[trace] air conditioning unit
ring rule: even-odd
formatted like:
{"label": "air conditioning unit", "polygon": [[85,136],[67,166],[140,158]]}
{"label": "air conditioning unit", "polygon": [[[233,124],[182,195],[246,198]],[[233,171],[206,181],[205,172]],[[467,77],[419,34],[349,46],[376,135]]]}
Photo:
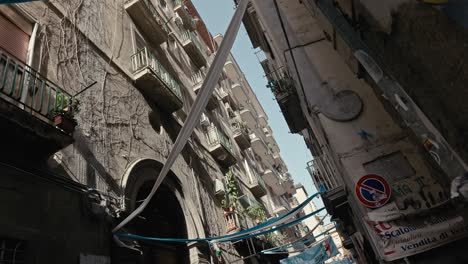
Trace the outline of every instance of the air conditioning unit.
{"label": "air conditioning unit", "polygon": [[222,197],[224,197],[225,193],[225,189],[224,185],[222,181],[218,179],[216,179],[215,182],[215,196]]}
{"label": "air conditioning unit", "polygon": [[210,125],[210,121],[208,117],[208,116],[203,113],[200,120],[200,124],[205,127],[208,127]]}
{"label": "air conditioning unit", "polygon": [[238,201],[245,210],[251,206],[255,205],[255,203],[259,203],[252,198],[246,195],[243,195],[238,198]]}

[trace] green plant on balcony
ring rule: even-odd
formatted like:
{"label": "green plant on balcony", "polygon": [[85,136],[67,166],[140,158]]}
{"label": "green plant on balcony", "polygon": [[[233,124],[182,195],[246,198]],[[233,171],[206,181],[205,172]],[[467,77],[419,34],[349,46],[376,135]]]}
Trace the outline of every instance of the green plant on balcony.
{"label": "green plant on balcony", "polygon": [[279,246],[283,244],[284,236],[282,234],[278,233],[278,234],[271,232],[266,234],[265,237],[268,242],[274,246]]}
{"label": "green plant on balcony", "polygon": [[236,179],[234,174],[231,170],[226,173],[225,178],[226,176],[226,192],[225,197],[222,201],[222,206],[225,211],[229,212],[233,212],[237,204],[239,193],[239,192]]}
{"label": "green plant on balcony", "polygon": [[50,114],[52,116],[55,125],[63,130],[68,133],[72,133],[77,125],[76,117],[74,116],[80,112],[80,101],[76,99],[64,94],[59,92],[56,96],[55,100],[55,104],[53,109]]}
{"label": "green plant on balcony", "polygon": [[265,211],[263,207],[260,203],[254,203],[256,204],[252,205],[245,210],[245,214],[254,221],[258,224],[265,222],[267,218]]}
{"label": "green plant on balcony", "polygon": [[268,88],[272,90],[272,91],[275,95],[279,95],[293,91],[294,88],[293,81],[290,77],[285,77],[275,80],[269,80],[267,85],[265,86]]}
{"label": "green plant on balcony", "polygon": [[239,123],[240,127],[241,130],[243,132],[241,133],[248,134],[246,135],[250,134],[250,130],[246,122],[241,122]]}

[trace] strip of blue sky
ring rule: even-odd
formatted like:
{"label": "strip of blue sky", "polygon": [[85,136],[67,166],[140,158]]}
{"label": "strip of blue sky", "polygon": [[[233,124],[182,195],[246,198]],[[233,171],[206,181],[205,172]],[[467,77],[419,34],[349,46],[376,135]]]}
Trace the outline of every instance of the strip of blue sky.
{"label": "strip of blue sky", "polygon": [[[257,96],[268,115],[270,125],[280,148],[282,156],[295,180],[296,183],[302,183],[305,187],[309,194],[315,193],[316,190],[312,183],[311,178],[306,169],[306,164],[312,157],[301,136],[289,133],[289,129],[271,92],[266,86],[267,82],[254,50],[244,27],[242,26],[233,48],[232,52],[255,92]],[[208,28],[212,34],[224,33],[231,18],[234,12],[234,0],[192,0],[192,1],[203,18]]]}

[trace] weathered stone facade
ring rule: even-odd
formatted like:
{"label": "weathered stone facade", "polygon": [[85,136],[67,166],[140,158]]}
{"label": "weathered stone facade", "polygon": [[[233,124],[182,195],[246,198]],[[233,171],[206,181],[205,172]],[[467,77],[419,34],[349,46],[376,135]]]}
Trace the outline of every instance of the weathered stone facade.
{"label": "weathered stone facade", "polygon": [[[2,153],[10,162],[2,165],[2,186],[9,190],[0,192],[2,209],[9,212],[9,217],[1,219],[0,237],[19,239],[28,245],[26,263],[67,263],[80,259],[80,263],[88,263],[82,255],[90,255],[122,263],[136,263],[136,259],[149,261],[146,253],[140,256],[134,252],[116,246],[112,240],[110,229],[136,207],[146,195],[164,164],[195,97],[193,76],[200,70],[183,44],[181,25],[177,24],[173,8],[178,2],[136,0],[132,1],[112,0],[99,1],[81,0],[37,2],[0,7],[0,13],[15,23],[31,25],[28,59],[25,63],[80,101],[80,112],[75,115],[78,125],[73,134],[74,143],[50,156],[37,154],[32,144],[30,154],[23,159],[24,150],[18,150],[19,154]],[[172,231],[173,226],[167,226],[173,234],[194,238],[226,234],[226,224],[221,206],[221,198],[215,194],[215,181],[222,181],[229,168],[219,163],[210,149],[205,129],[201,124],[196,129],[163,184],[161,192],[168,191],[167,204],[159,200],[151,210],[162,210],[160,218],[181,217],[187,228]],[[138,87],[131,57],[141,49],[142,41],[167,72],[159,78],[168,78],[180,84],[183,108],[174,112],[168,111],[162,105],[167,98],[152,98]],[[136,3],[154,4],[160,17],[153,17],[167,29],[167,40],[156,44],[153,36],[145,35],[126,10],[127,6]],[[247,182],[251,173],[245,166],[247,154],[235,144],[230,126],[230,117],[223,101],[215,94],[217,108],[205,113],[227,136],[233,146],[231,150],[238,163],[239,180]],[[185,247],[175,246],[167,252],[188,252],[187,259],[180,255],[177,263],[210,263],[210,250],[205,243],[191,243]],[[127,226],[125,231],[136,232],[155,216],[145,211],[144,215]],[[241,257],[232,244],[221,245],[225,261],[232,261]],[[200,40],[200,55],[208,61],[207,68],[212,56],[204,42]],[[154,225],[148,225],[147,235],[155,236],[164,230],[157,229],[158,223],[155,219]],[[252,196],[248,187],[241,186],[242,194]],[[150,250],[148,244],[140,243],[141,251]],[[263,199],[265,206],[270,209],[269,199]],[[164,255],[152,260],[164,261]],[[48,92],[49,98],[57,98]],[[269,196],[277,195],[268,191]]]}

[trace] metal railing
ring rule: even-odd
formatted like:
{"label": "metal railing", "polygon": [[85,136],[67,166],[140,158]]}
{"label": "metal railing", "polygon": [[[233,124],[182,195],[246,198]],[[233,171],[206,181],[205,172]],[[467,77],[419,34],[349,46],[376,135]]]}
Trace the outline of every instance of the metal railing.
{"label": "metal railing", "polygon": [[209,146],[212,147],[218,144],[220,144],[224,147],[230,152],[233,153],[232,144],[228,137],[223,133],[219,131],[219,129],[215,126],[211,126],[207,128],[207,132],[206,135]]}
{"label": "metal railing", "polygon": [[57,85],[46,78],[30,67],[0,48],[0,97],[5,101],[14,105],[23,110],[32,114],[37,118],[49,123],[53,120],[54,112],[59,113],[73,110],[68,107],[73,104],[74,98],[68,93],[63,90]]}
{"label": "metal railing", "polygon": [[330,163],[326,156],[323,155],[315,158],[307,163],[307,169],[313,180],[316,186],[317,190],[322,191],[327,191],[336,188],[340,186],[337,176],[337,172]]}
{"label": "metal railing", "polygon": [[243,134],[248,136],[250,133],[250,131],[246,124],[243,123],[234,118],[232,119],[231,120],[231,127],[233,134]]}
{"label": "metal railing", "polygon": [[184,31],[182,32],[181,33],[181,39],[182,43],[185,43],[186,41],[190,41],[194,43],[197,48],[202,55],[203,56],[205,56],[204,48],[194,33],[190,31]]}
{"label": "metal railing", "polygon": [[203,69],[198,71],[190,77],[194,86],[196,86],[202,83],[204,80],[206,76],[206,73]]}
{"label": "metal railing", "polygon": [[160,14],[157,10],[155,6],[152,4],[150,0],[140,0],[143,1],[146,6],[153,17],[158,25],[167,33],[169,31],[167,25],[163,23],[164,22],[160,19],[162,18]]}
{"label": "metal railing", "polygon": [[139,50],[133,55],[131,56],[131,60],[133,73],[135,73],[146,68],[150,68],[158,77],[178,98],[182,100],[181,89],[180,85],[168,72],[152,53],[151,54],[146,47]]}
{"label": "metal railing", "polygon": [[267,88],[271,89],[275,96],[286,95],[294,92],[295,90],[295,86],[294,81],[290,76],[288,72],[286,71],[284,67],[281,67],[277,69],[272,71],[266,75],[268,80]]}
{"label": "metal railing", "polygon": [[267,190],[266,184],[265,183],[263,179],[259,174],[255,168],[251,168],[251,170],[258,184],[265,190]]}
{"label": "metal railing", "polygon": [[184,2],[186,1],[182,0],[172,0],[172,2],[174,6],[174,7],[180,5],[184,5]]}

